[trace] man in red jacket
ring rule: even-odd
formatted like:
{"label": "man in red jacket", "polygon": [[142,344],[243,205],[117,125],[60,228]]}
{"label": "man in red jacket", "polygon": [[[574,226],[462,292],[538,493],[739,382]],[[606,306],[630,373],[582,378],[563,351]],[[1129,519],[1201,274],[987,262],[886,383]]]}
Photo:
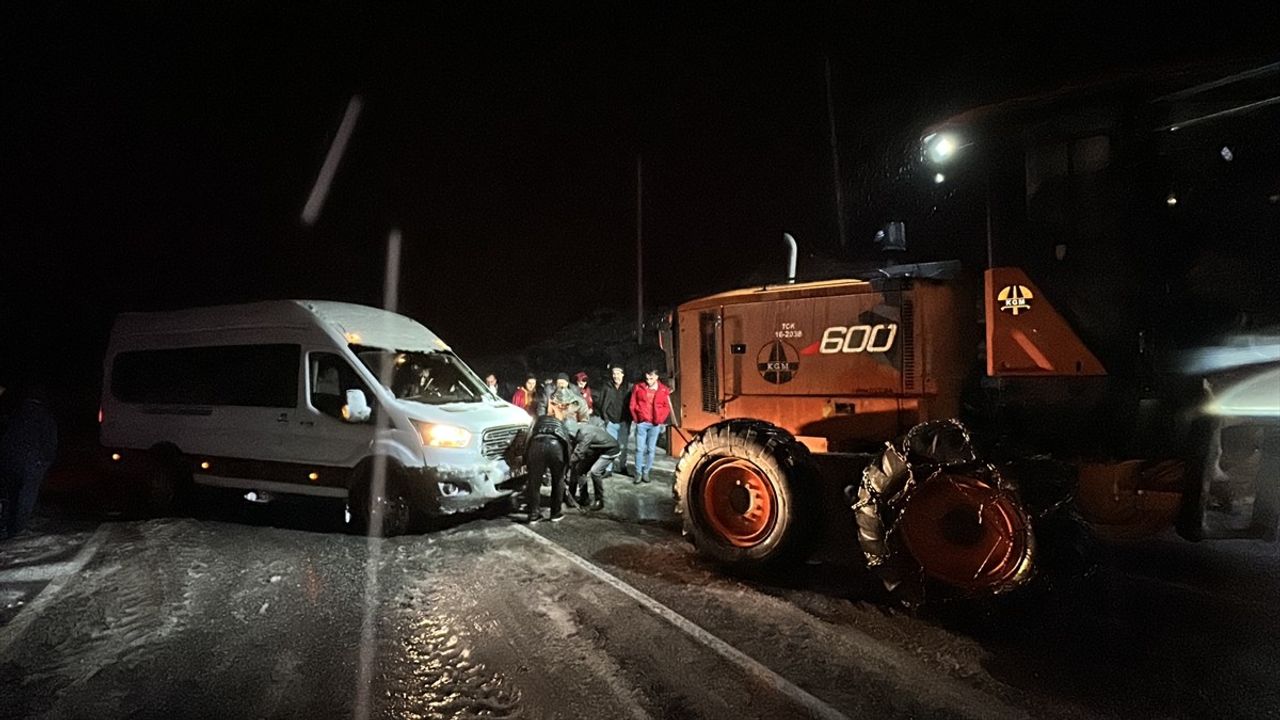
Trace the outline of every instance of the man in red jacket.
{"label": "man in red jacket", "polygon": [[645,382],[637,384],[631,393],[630,406],[633,422],[636,428],[636,467],[637,475],[633,483],[650,483],[650,473],[653,463],[658,438],[671,413],[670,389],[658,381],[658,370],[651,368],[645,372]]}

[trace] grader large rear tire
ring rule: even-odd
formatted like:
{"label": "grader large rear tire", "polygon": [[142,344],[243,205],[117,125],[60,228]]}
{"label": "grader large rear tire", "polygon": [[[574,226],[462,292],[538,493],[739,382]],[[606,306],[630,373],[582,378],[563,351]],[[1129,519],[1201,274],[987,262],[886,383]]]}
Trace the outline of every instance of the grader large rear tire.
{"label": "grader large rear tire", "polygon": [[678,510],[683,516],[683,530],[701,552],[718,562],[744,570],[757,570],[796,558],[808,550],[808,541],[815,519],[816,488],[811,475],[808,450],[789,433],[764,421],[730,420],[708,427],[686,448],[676,468],[675,490]]}

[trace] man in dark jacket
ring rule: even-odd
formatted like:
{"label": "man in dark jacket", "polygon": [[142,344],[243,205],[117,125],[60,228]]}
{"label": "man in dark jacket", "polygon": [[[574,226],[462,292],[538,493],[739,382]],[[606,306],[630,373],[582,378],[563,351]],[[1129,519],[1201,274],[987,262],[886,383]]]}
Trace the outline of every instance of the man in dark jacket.
{"label": "man in dark jacket", "polygon": [[586,422],[578,423],[569,460],[569,465],[572,476],[570,492],[575,493],[581,505],[587,508],[589,500],[585,475],[590,478],[594,500],[588,507],[592,510],[600,510],[604,508],[603,489],[603,479],[608,473],[607,468],[618,458],[619,444],[606,430],[603,422],[595,418],[589,418]]}
{"label": "man in dark jacket", "polygon": [[33,386],[20,393],[12,391],[6,392],[0,386],[0,405],[4,406],[0,420],[0,538],[12,537],[22,530],[34,509],[41,482],[55,459],[57,443],[57,426],[41,387]]}
{"label": "man in dark jacket", "polygon": [[631,418],[629,406],[631,389],[625,381],[625,372],[622,367],[614,366],[611,370],[611,376],[602,387],[597,400],[597,412],[609,433],[619,443],[619,459],[606,470],[611,472],[616,468],[622,475],[631,475],[626,466],[626,459],[631,431]]}
{"label": "man in dark jacket", "polygon": [[528,509],[527,522],[534,523],[542,520],[539,508],[542,482],[545,473],[550,470],[551,476],[550,521],[557,522],[563,518],[562,503],[565,486],[565,473],[573,440],[563,421],[567,409],[565,404],[556,402],[554,397],[549,400],[550,413],[539,417],[533,425],[525,455],[525,463],[528,473],[527,485],[525,490]]}

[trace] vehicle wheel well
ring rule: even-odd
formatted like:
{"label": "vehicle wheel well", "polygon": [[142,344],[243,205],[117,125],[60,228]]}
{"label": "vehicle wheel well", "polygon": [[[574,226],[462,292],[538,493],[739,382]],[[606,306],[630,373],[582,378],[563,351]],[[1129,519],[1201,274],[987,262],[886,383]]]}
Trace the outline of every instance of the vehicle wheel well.
{"label": "vehicle wheel well", "polygon": [[366,456],[352,470],[348,484],[349,491],[355,488],[357,484],[371,480],[375,471],[375,464],[380,457],[385,459],[388,480],[394,482],[403,482],[404,466],[396,459],[388,455],[378,456]]}

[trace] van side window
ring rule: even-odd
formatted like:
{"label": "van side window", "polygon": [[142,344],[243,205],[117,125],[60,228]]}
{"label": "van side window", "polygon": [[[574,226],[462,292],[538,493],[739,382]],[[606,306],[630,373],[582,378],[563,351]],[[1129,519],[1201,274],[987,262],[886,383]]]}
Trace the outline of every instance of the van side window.
{"label": "van side window", "polygon": [[309,353],[309,397],[312,406],[321,412],[342,420],[342,409],[346,402],[346,390],[358,389],[363,391],[370,406],[374,407],[375,399],[344,358],[336,354],[320,352]]}
{"label": "van side window", "polygon": [[215,346],[123,352],[114,357],[111,373],[111,393],[124,403],[296,408],[300,351],[300,346],[291,344],[263,344],[254,345]]}

